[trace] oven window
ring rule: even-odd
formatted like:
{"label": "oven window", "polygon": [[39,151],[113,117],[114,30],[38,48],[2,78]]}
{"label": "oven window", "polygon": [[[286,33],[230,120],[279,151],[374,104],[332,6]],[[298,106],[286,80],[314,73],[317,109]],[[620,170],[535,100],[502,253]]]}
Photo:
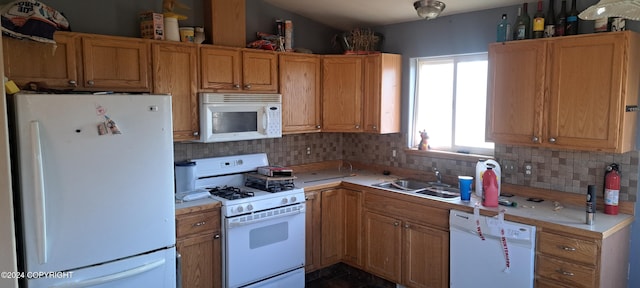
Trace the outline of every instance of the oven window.
{"label": "oven window", "polygon": [[275,243],[286,241],[289,233],[288,222],[279,223],[263,227],[252,229],[249,236],[250,238],[250,244],[249,242],[250,249],[254,249],[269,245]]}
{"label": "oven window", "polygon": [[212,133],[216,134],[223,133],[246,132],[253,132],[258,131],[257,127],[258,121],[257,122],[258,112],[213,112],[212,115]]}

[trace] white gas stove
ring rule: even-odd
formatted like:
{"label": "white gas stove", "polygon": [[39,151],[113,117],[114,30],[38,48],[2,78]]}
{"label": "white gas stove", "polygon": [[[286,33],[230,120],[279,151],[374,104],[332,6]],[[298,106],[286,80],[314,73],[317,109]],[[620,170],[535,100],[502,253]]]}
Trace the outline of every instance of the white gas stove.
{"label": "white gas stove", "polygon": [[220,201],[222,205],[223,251],[223,269],[224,287],[304,287],[305,235],[305,197],[303,189],[295,187],[293,177],[267,177],[255,173],[258,167],[269,166],[266,154],[261,153],[191,160],[196,163],[196,189],[210,192],[213,198]]}
{"label": "white gas stove", "polygon": [[[283,177],[282,184],[272,180],[268,188],[259,189],[260,185],[253,180],[266,178],[264,176],[255,174],[257,167],[268,166],[268,160],[265,153],[253,154],[191,160],[196,163],[196,181],[195,188],[209,191],[214,199],[219,200],[222,204],[222,216],[229,217],[299,203],[304,203],[305,199],[304,190],[300,188],[296,188],[292,180],[296,177]],[[277,187],[273,187],[274,182]]]}

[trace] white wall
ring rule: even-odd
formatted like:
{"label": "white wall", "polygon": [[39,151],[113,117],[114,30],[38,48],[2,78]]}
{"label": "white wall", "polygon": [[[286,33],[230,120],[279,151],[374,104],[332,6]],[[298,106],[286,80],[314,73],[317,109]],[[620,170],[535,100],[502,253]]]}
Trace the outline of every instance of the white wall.
{"label": "white wall", "polygon": [[[3,249],[0,249],[0,272],[8,272],[17,271],[16,262],[16,250],[14,234],[13,207],[11,184],[9,149],[9,140],[7,128],[7,109],[6,105],[4,85],[0,85],[0,153],[0,245]],[[16,279],[9,279],[0,277],[0,287],[4,287],[9,288],[18,287]],[[0,56],[2,55],[2,37],[0,34]],[[3,69],[0,69],[0,80],[4,77]],[[0,57],[0,67],[4,67],[2,60],[4,57]]]}

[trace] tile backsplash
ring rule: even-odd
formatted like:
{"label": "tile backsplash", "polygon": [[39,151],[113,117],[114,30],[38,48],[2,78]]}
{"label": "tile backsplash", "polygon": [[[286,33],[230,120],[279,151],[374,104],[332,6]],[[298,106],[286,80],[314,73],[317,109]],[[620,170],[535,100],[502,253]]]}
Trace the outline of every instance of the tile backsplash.
{"label": "tile backsplash", "polygon": [[[475,162],[436,158],[404,153],[406,138],[403,134],[393,134],[379,135],[359,133],[312,133],[304,134],[285,135],[281,138],[217,143],[174,143],[174,161],[240,154],[266,152],[270,163],[276,165],[297,165],[341,159],[430,172],[436,166],[444,175],[475,175]],[[621,170],[621,183],[620,200],[636,202],[637,198],[640,151],[634,151],[621,154],[561,150],[503,145],[496,145],[495,158],[502,164],[503,183],[513,184],[580,194],[586,194],[586,185],[593,184],[598,185],[598,191],[602,191],[606,166],[611,163],[619,163]],[[531,164],[531,174],[526,174],[524,168],[525,164]],[[507,169],[506,163],[513,163],[513,170]],[[393,158],[393,150],[397,151]]]}
{"label": "tile backsplash", "polygon": [[184,160],[242,154],[246,154],[266,152],[269,160],[269,163],[273,165],[296,165],[333,160],[338,160],[343,158],[342,143],[342,133],[310,133],[308,134],[302,134],[286,135],[281,138],[274,138],[255,140],[212,143],[189,143],[185,142],[181,143],[174,143],[174,159],[176,162]]}

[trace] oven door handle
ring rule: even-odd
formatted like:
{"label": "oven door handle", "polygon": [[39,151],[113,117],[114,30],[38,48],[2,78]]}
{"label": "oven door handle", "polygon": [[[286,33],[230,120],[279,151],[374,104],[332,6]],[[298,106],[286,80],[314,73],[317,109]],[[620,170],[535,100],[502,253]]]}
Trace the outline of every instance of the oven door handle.
{"label": "oven door handle", "polygon": [[[269,220],[285,217],[292,216],[299,214],[305,214],[305,206],[303,205],[298,209],[294,210],[290,212],[282,213],[275,215],[268,216],[262,217],[258,216],[265,212],[259,212],[252,214],[253,218],[252,220],[249,220],[234,222],[229,221],[234,218],[226,219],[226,224],[227,229],[231,229],[248,225]],[[242,216],[237,218],[247,217],[250,215]],[[258,217],[256,220],[256,216]]]}

